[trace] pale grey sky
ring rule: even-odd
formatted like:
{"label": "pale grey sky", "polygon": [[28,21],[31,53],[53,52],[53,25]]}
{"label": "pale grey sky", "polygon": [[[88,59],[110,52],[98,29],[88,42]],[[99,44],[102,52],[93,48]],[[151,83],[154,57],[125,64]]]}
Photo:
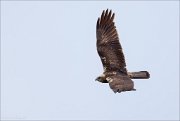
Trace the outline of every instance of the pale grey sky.
{"label": "pale grey sky", "polygon": [[[35,119],[48,120],[77,119],[126,120],[179,120],[179,1],[173,1],[109,1],[89,1],[85,2],[81,1],[50,1],[23,1],[1,1],[1,115],[1,119],[31,120]],[[96,50],[96,33],[95,28],[97,19],[101,14],[102,10],[110,8],[116,14],[115,21],[125,56],[128,70],[133,71],[148,70],[152,77],[148,80],[134,80],[136,91],[114,94],[107,84],[103,84],[95,82],[95,78],[101,74],[103,70],[101,62]]]}

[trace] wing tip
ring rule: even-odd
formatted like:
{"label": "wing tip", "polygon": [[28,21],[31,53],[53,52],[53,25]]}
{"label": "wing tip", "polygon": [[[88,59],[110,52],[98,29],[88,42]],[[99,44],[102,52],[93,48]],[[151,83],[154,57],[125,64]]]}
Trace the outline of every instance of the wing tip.
{"label": "wing tip", "polygon": [[115,15],[115,13],[112,13],[112,10],[107,8],[106,10],[102,10],[104,11],[102,12],[101,17],[98,18],[97,23],[97,29],[101,27],[103,28],[108,25],[111,25],[113,22]]}

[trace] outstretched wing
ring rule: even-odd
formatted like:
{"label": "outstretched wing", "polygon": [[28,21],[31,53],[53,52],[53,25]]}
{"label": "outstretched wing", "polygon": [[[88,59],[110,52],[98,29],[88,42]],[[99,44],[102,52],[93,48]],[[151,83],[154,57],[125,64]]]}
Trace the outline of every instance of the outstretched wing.
{"label": "outstretched wing", "polygon": [[113,21],[115,15],[113,12],[113,15],[111,10],[109,13],[108,9],[102,13],[101,18],[98,18],[97,23],[96,29],[97,39],[97,50],[102,62],[104,69],[104,71],[118,71],[127,74],[126,65],[124,56],[121,45],[120,45],[117,31]]}

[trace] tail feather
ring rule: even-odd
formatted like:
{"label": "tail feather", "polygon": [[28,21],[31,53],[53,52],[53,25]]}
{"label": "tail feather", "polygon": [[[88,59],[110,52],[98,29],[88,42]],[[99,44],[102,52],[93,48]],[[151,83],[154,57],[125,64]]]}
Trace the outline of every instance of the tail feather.
{"label": "tail feather", "polygon": [[128,76],[132,79],[149,79],[150,77],[150,76],[149,72],[145,71],[140,71],[138,72],[128,72]]}

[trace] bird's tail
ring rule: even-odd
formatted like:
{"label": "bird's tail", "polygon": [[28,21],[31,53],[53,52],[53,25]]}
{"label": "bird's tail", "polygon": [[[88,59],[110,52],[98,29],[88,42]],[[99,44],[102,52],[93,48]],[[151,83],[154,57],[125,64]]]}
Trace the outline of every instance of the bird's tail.
{"label": "bird's tail", "polygon": [[128,72],[128,76],[132,79],[149,79],[150,77],[150,76],[149,72],[145,71],[140,71],[138,72]]}

